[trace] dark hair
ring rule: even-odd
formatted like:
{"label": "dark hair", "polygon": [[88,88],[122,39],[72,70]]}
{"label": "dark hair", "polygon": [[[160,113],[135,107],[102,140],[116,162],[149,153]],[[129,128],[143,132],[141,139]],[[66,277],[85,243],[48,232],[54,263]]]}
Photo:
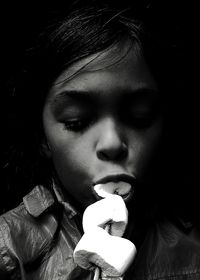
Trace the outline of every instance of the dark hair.
{"label": "dark hair", "polygon": [[46,95],[52,83],[61,72],[75,62],[87,56],[109,48],[121,41],[128,39],[135,44],[136,43],[141,47],[150,65],[154,66],[153,70],[155,75],[160,74],[160,70],[156,72],[158,62],[160,62],[160,42],[156,39],[157,35],[150,32],[152,26],[147,24],[149,29],[145,30],[145,21],[148,22],[147,4],[141,6],[135,5],[134,6],[124,5],[117,7],[102,1],[74,1],[73,5],[60,9],[48,14],[47,26],[41,25],[42,30],[34,45],[27,50],[23,70],[17,77],[12,92],[13,107],[12,110],[11,122],[13,125],[12,136],[10,132],[11,144],[8,160],[5,169],[7,173],[10,191],[14,193],[16,202],[32,188],[37,184],[49,185],[53,168],[41,151],[41,142],[43,138],[42,115],[43,106]]}

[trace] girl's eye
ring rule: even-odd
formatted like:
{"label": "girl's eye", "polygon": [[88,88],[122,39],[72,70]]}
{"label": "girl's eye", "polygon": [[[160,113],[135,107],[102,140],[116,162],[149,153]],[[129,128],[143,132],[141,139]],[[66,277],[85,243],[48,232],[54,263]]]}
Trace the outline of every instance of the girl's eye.
{"label": "girl's eye", "polygon": [[65,108],[62,112],[62,110],[59,112],[60,114],[57,119],[58,121],[59,122],[64,125],[64,129],[71,131],[78,132],[80,132],[87,128],[90,125],[94,118],[94,113],[91,109],[91,108],[87,106],[83,106],[82,104],[73,103],[69,103]]}
{"label": "girl's eye", "polygon": [[160,98],[158,98],[156,94],[156,96],[148,94],[147,96],[146,93],[143,97],[143,95],[135,97],[125,100],[125,103],[122,103],[122,108],[124,109],[122,115],[122,116],[127,124],[134,129],[147,129],[151,126],[153,125],[159,115],[161,107]]}
{"label": "girl's eye", "polygon": [[132,124],[135,128],[142,129],[148,128],[152,123],[154,118],[150,115],[146,115],[142,116],[138,116],[132,117]]}
{"label": "girl's eye", "polygon": [[67,130],[75,132],[82,132],[85,128],[86,130],[91,123],[93,121],[90,119],[83,119],[85,118],[80,119],[76,118],[78,119],[71,119],[64,121],[63,120],[64,128]]}
{"label": "girl's eye", "polygon": [[130,125],[137,129],[145,129],[151,126],[156,118],[156,117],[158,114],[157,110],[149,109],[148,110],[140,111],[131,111],[127,112],[126,117],[126,118]]}

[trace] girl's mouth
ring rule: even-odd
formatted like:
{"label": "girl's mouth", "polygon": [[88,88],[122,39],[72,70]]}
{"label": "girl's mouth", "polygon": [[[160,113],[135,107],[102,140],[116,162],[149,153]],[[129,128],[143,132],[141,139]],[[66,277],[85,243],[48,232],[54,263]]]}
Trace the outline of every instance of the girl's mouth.
{"label": "girl's mouth", "polygon": [[130,200],[132,198],[134,190],[135,178],[135,177],[124,174],[120,175],[115,175],[117,176],[111,175],[107,176],[102,179],[97,181],[93,186],[93,192],[95,196],[98,200],[112,194],[116,194],[121,196],[125,202]]}

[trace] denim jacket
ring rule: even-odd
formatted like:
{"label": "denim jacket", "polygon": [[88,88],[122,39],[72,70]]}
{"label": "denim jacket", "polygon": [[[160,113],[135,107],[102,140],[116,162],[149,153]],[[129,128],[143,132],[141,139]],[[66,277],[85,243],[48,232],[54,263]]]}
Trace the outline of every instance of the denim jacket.
{"label": "denim jacket", "polygon": [[[92,280],[94,276],[92,271],[86,271],[75,265],[73,258],[73,251],[82,234],[81,223],[80,225],[81,217],[65,199],[59,189],[54,188],[53,193],[42,186],[36,186],[30,193],[23,198],[23,202],[16,208],[4,214],[0,218],[0,280],[60,280],[83,279]],[[143,280],[200,280],[200,229],[191,224],[185,225],[181,228],[168,220],[163,218],[163,220],[152,225],[147,232],[144,240],[138,251],[135,259],[131,267],[124,277],[124,279]]]}

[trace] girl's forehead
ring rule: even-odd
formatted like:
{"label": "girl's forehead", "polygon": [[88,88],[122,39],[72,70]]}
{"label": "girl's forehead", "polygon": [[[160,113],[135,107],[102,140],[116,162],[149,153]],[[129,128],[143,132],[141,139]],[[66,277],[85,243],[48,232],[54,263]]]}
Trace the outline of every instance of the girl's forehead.
{"label": "girl's forehead", "polygon": [[53,100],[64,92],[89,92],[93,94],[97,93],[107,97],[124,92],[134,92],[143,89],[157,90],[157,84],[142,55],[137,46],[129,43],[124,44],[119,44],[114,46],[108,50],[91,55],[75,63],[64,71],[56,80],[50,89],[49,93],[47,96],[47,100]]}
{"label": "girl's forehead", "polygon": [[91,55],[75,63],[64,71],[56,80],[50,89],[47,99],[51,104],[58,100],[64,101],[63,97],[70,96],[71,99],[73,94],[73,96],[91,96],[101,98],[106,101],[114,99],[126,92],[128,93],[139,92],[148,90],[157,91],[157,84],[148,67],[142,54],[135,45],[127,44],[116,45],[108,50]]}
{"label": "girl's forehead", "polygon": [[121,62],[125,65],[130,59],[130,55],[135,56],[140,55],[136,45],[128,41],[122,41],[105,50],[88,56],[76,62],[63,71],[55,81],[53,87],[57,87],[62,86],[66,81],[66,83],[78,75],[89,72],[94,72],[107,69],[111,71],[116,71]]}

